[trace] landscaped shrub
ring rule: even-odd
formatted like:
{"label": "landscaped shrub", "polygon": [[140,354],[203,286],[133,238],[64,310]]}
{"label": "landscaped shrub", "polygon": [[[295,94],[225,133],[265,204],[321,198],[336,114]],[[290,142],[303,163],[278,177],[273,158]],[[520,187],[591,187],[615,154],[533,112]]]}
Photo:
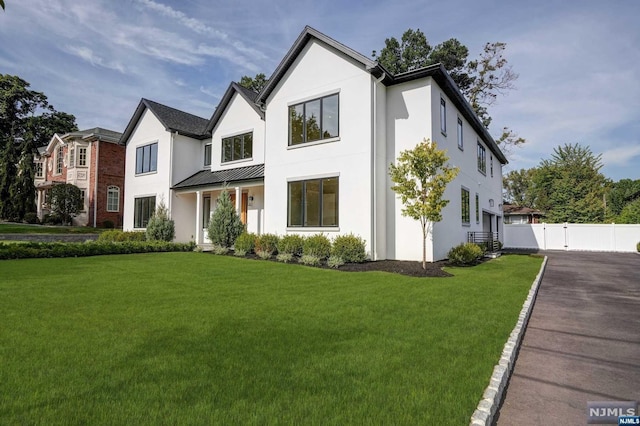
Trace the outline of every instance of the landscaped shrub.
{"label": "landscaped shrub", "polygon": [[247,233],[246,232],[238,236],[234,243],[234,249],[236,253],[240,252],[244,252],[243,257],[247,253],[251,253],[254,249],[255,245],[256,235],[252,233]]}
{"label": "landscaped shrub", "polygon": [[278,245],[279,239],[278,235],[266,233],[258,236],[255,240],[255,251],[260,257],[260,252],[266,253],[270,256],[276,253]]}
{"label": "landscaped shrub", "polygon": [[352,234],[347,234],[349,235],[338,236],[334,239],[331,253],[332,257],[336,257],[340,258],[347,263],[360,263],[365,261],[367,257],[365,249],[365,241],[361,238]]}
{"label": "landscaped shrub", "polygon": [[245,228],[231,201],[228,191],[225,188],[217,199],[217,205],[207,229],[208,236],[212,243],[228,247],[233,247],[237,238],[244,232]]}
{"label": "landscaped shrub", "polygon": [[345,264],[344,260],[341,257],[333,255],[328,258],[327,262],[327,266],[331,268],[336,268],[336,269]]}
{"label": "landscaped shrub", "polygon": [[45,214],[43,217],[42,223],[44,224],[51,225],[61,225],[62,223],[62,219],[56,214]]}
{"label": "landscaped shrub", "polygon": [[296,234],[289,234],[280,238],[277,247],[279,253],[283,253],[290,254],[295,256],[299,256],[302,254],[304,243],[304,237],[300,235]]}
{"label": "landscaped shrub", "polygon": [[320,266],[321,264],[321,260],[318,256],[312,255],[303,254],[299,259],[299,263],[310,266]]}
{"label": "landscaped shrub", "polygon": [[29,212],[24,215],[24,221],[29,224],[34,224],[38,223],[38,218],[36,213],[34,212]]}
{"label": "landscaped shrub", "polygon": [[463,243],[451,249],[448,254],[448,258],[450,263],[454,265],[470,265],[475,263],[479,258],[483,256],[484,252],[477,244],[471,243]]}
{"label": "landscaped shrub", "polygon": [[272,257],[272,253],[268,251],[258,250],[256,250],[256,254],[259,258],[264,260],[268,260]]}
{"label": "landscaped shrub", "polygon": [[331,243],[327,236],[323,234],[316,234],[305,239],[303,247],[303,255],[315,256],[321,260],[329,257],[331,253]]}
{"label": "landscaped shrub", "polygon": [[114,222],[111,220],[104,220],[102,223],[103,228],[108,229],[113,229],[115,226]]}
{"label": "landscaped shrub", "polygon": [[150,252],[193,251],[196,243],[176,243],[155,241],[149,242],[126,241],[120,243],[100,241],[89,241],[82,243],[18,243],[12,244],[0,243],[0,259],[41,258],[68,257],[76,257],[115,254],[145,253]]}
{"label": "landscaped shrub", "polygon": [[160,201],[154,213],[149,220],[146,227],[146,236],[148,241],[172,241],[175,236],[175,226],[174,221],[170,219],[168,210],[163,201]]}
{"label": "landscaped shrub", "polygon": [[130,231],[112,230],[101,232],[101,234],[98,237],[98,241],[105,242],[115,242],[136,241],[140,242],[142,241],[146,241],[146,236],[145,232],[137,231]]}
{"label": "landscaped shrub", "polygon": [[291,262],[293,259],[293,255],[290,253],[278,253],[277,257],[276,255],[276,260],[280,262],[287,263]]}
{"label": "landscaped shrub", "polygon": [[212,247],[212,250],[213,254],[220,255],[224,255],[228,253],[229,252],[229,248],[228,247],[216,244],[215,243]]}

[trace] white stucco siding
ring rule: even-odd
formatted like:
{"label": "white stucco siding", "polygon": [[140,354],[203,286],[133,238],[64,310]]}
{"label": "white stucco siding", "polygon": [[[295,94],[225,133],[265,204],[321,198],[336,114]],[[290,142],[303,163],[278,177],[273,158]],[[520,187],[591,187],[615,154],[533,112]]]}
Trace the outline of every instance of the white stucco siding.
{"label": "white stucco siding", "polygon": [[[165,204],[169,204],[170,176],[170,159],[171,155],[170,148],[171,135],[158,120],[151,111],[147,110],[143,113],[126,146],[124,213],[123,230],[134,230],[134,199],[139,197],[156,196],[156,204],[163,200]],[[136,175],[136,147],[158,142],[157,171],[141,175]]]}
{"label": "white stucco siding", "polygon": [[[220,120],[212,132],[212,170],[218,170],[256,165],[264,163],[264,141],[265,123],[251,105],[239,94],[235,93],[232,99],[229,103]],[[222,162],[222,139],[228,137],[247,133],[251,131],[253,135],[252,152],[252,158],[228,162]]]}
{"label": "white stucco siding", "polygon": [[[432,79],[420,79],[387,88],[387,165],[395,162],[401,151],[412,149],[426,138],[431,138],[431,87]],[[415,220],[402,215],[403,204],[396,194],[390,189],[393,184],[390,179],[387,170],[385,170],[387,185],[387,206],[386,210],[387,232],[387,257],[392,259],[409,260],[422,260],[422,231],[419,222]],[[428,240],[427,249],[427,260],[432,260],[432,245]]]}
{"label": "white stucco siding", "polygon": [[[354,233],[367,241],[367,250],[371,250],[371,220],[372,214],[371,193],[371,139],[372,135],[371,76],[361,65],[317,41],[311,41],[296,59],[267,101],[265,168],[265,231],[282,235],[288,232],[313,233],[325,231],[331,237],[339,234]],[[287,228],[287,199],[288,181],[331,176],[339,176],[339,226],[335,228]],[[288,106],[326,96],[338,92],[339,100],[339,138],[330,138],[328,142],[314,142],[288,147]]]}

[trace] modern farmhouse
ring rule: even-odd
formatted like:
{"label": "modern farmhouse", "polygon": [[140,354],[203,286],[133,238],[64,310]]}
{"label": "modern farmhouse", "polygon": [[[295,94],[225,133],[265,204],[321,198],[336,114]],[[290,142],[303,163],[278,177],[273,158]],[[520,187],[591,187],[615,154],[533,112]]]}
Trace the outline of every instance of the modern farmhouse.
{"label": "modern farmhouse", "polygon": [[143,230],[156,205],[163,200],[176,224],[176,240],[207,243],[206,228],[222,188],[227,187],[248,230],[255,233],[304,234],[324,233],[331,236],[352,233],[365,239],[371,259],[419,260],[423,257],[420,224],[401,215],[402,204],[391,189],[388,168],[402,150],[411,149],[426,138],[446,149],[452,165],[461,168],[457,178],[448,185],[445,195],[450,201],[441,222],[434,224],[428,244],[427,260],[445,259],[449,249],[467,240],[468,232],[501,232],[502,166],[507,160],[443,67],[436,65],[397,75],[390,74],[381,65],[312,28],[306,26],[259,94],[232,82],[209,121],[142,98],[120,141],[126,148],[124,230]]}

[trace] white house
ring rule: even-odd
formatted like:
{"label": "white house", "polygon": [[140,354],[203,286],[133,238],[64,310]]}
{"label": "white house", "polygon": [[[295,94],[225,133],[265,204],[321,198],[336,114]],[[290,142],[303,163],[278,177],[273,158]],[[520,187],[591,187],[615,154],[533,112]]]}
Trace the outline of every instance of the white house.
{"label": "white house", "polygon": [[120,142],[127,145],[124,229],[143,229],[155,203],[163,197],[176,223],[176,240],[206,242],[206,226],[220,190],[226,185],[233,195],[238,211],[250,232],[307,235],[322,232],[330,236],[352,233],[364,238],[372,259],[421,260],[422,252],[420,224],[401,215],[402,204],[391,189],[388,168],[402,150],[410,149],[427,137],[448,151],[451,164],[460,168],[459,176],[448,185],[445,195],[449,200],[441,222],[434,224],[428,247],[427,260],[445,259],[449,248],[468,240],[468,233],[501,233],[502,216],[501,207],[502,165],[508,162],[443,67],[436,65],[393,76],[379,64],[310,27],[305,28],[259,94],[232,83],[210,121],[142,99]]}

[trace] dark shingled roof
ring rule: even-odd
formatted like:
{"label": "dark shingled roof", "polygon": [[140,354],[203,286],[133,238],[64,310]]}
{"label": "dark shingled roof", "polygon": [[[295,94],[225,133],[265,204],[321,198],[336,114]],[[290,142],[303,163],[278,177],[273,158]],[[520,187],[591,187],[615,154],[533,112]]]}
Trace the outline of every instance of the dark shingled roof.
{"label": "dark shingled roof", "polygon": [[226,91],[208,123],[206,129],[207,133],[211,133],[221,118],[223,114],[236,92],[246,100],[249,105],[253,108],[263,121],[265,116],[263,109],[262,111],[255,102],[258,96],[258,93],[253,91],[238,84],[239,83],[232,82]]}
{"label": "dark shingled roof", "polygon": [[236,182],[259,180],[264,178],[264,164],[249,166],[231,169],[215,171],[207,170],[200,171],[175,185],[172,189],[183,189],[201,186],[208,186]]}
{"label": "dark shingled roof", "polygon": [[178,110],[144,98],[142,98],[134,114],[120,139],[120,144],[126,144],[137,123],[142,116],[145,109],[149,109],[169,132],[174,132],[197,139],[205,139],[211,136],[206,130],[209,120],[183,111]]}

